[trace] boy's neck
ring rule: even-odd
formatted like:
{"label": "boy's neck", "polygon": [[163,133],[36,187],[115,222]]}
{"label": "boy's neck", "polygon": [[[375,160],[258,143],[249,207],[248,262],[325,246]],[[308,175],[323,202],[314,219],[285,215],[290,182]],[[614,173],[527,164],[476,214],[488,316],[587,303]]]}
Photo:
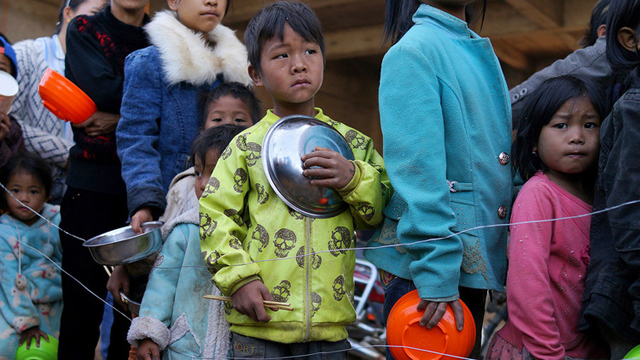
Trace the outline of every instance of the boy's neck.
{"label": "boy's neck", "polygon": [[281,118],[286,116],[293,115],[304,115],[314,117],[317,115],[317,111],[315,110],[313,98],[309,101],[301,104],[295,104],[289,103],[285,104],[274,101],[273,113]]}

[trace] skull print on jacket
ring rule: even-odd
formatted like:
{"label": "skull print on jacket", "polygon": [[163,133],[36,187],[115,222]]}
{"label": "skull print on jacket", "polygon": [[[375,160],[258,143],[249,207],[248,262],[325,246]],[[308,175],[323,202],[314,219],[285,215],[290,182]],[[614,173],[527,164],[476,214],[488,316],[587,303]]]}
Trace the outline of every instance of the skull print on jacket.
{"label": "skull print on jacket", "polygon": [[327,219],[309,218],[289,208],[271,188],[264,172],[260,150],[266,132],[279,118],[270,111],[261,121],[236,137],[218,163],[200,201],[201,237],[202,254],[217,286],[225,295],[230,295],[248,282],[259,279],[264,283],[276,300],[289,302],[295,311],[267,311],[272,318],[270,322],[258,324],[228,307],[227,319],[231,324],[231,331],[243,335],[284,343],[325,340],[338,341],[348,337],[344,326],[356,320],[353,305],[353,271],[355,264],[355,253],[347,250],[355,245],[354,229],[375,228],[383,220],[382,210],[392,194],[382,157],[375,151],[372,140],[356,130],[328,118],[319,108],[318,113],[316,118],[331,125],[347,138],[356,159],[353,163],[356,169],[353,179],[346,187],[337,190],[350,207],[339,215]]}

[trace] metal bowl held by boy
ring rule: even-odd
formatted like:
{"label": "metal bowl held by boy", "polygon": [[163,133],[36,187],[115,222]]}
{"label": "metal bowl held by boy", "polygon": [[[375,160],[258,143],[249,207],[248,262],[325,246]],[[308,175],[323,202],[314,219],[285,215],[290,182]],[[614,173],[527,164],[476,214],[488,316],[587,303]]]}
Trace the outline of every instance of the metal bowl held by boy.
{"label": "metal bowl held by boy", "polygon": [[158,221],[154,221],[141,224],[142,234],[137,235],[132,231],[131,226],[124,227],[110,231],[92,238],[84,242],[83,246],[87,247],[95,261],[103,265],[116,265],[129,264],[146,258],[159,251],[162,245],[161,227],[164,222]]}
{"label": "metal bowl held by boy", "polygon": [[323,147],[336,151],[349,160],[354,160],[354,155],[345,138],[331,126],[313,117],[298,115],[291,115],[280,119],[268,130],[263,141],[262,154],[264,171],[271,186],[283,202],[296,211],[307,216],[317,218],[328,218],[339,214],[347,208],[347,204],[343,201],[340,195],[333,189],[310,184],[310,179],[303,175],[304,165],[301,159],[303,155],[314,151],[315,147]]}

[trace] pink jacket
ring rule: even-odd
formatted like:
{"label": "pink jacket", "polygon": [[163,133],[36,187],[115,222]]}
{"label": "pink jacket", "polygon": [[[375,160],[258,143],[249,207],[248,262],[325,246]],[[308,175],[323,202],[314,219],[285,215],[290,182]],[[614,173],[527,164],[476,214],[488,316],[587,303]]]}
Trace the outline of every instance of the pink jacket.
{"label": "pink jacket", "polygon": [[584,286],[584,279],[589,261],[589,243],[590,215],[571,219],[533,223],[517,224],[523,222],[561,218],[587,214],[591,211],[591,206],[565,190],[550,180],[542,172],[538,173],[524,184],[516,200],[513,209],[509,255],[509,266],[507,278],[507,301],[509,313],[508,322],[498,334],[520,350],[524,347],[537,359],[563,359],[565,355],[574,358],[593,358],[602,354],[599,348],[576,330]]}

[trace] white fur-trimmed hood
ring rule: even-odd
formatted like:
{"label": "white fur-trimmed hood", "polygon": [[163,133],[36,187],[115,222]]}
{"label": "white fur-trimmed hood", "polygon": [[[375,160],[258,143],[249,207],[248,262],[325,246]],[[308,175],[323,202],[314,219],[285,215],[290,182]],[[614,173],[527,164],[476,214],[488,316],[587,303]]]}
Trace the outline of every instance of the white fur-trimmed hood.
{"label": "white fur-trimmed hood", "polygon": [[248,72],[248,64],[246,48],[238,39],[232,30],[220,24],[204,36],[211,43],[216,45],[212,48],[207,46],[204,38],[182,24],[178,20],[175,12],[167,10],[156,14],[151,22],[145,26],[145,30],[152,44],[158,48],[161,55],[163,71],[166,78],[170,85],[185,81],[194,85],[198,86],[214,82],[219,73],[223,74],[225,82],[239,82],[249,86],[251,82]]}

